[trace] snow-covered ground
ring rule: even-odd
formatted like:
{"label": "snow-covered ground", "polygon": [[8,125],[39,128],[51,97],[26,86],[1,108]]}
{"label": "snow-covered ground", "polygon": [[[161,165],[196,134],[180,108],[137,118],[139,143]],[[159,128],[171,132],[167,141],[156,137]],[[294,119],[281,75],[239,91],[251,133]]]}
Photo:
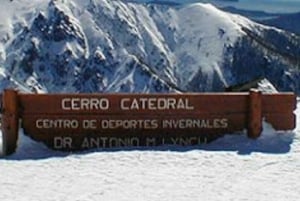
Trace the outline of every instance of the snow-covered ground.
{"label": "snow-covered ground", "polygon": [[[156,201],[195,201],[199,200],[208,201],[224,200],[251,201],[299,201],[300,194],[300,108],[296,111],[298,118],[297,128],[293,131],[285,132],[275,132],[269,125],[265,124],[262,137],[257,140],[248,139],[245,134],[237,135],[228,135],[212,143],[195,147],[162,147],[147,149],[97,150],[73,153],[58,152],[50,150],[43,145],[30,140],[20,132],[19,146],[16,153],[11,156],[0,159],[0,201],[90,201],[99,200],[110,201],[131,200],[144,201],[149,200]],[[200,17],[207,14],[206,19],[219,26],[206,27],[206,21],[200,24],[206,32],[202,33],[201,37],[205,38],[202,49],[208,51],[212,59],[202,59],[196,54],[192,56],[208,66],[213,66],[218,73],[218,65],[214,65],[222,55],[224,45],[234,44],[236,38],[243,33],[237,24],[243,24],[247,27],[250,21],[231,14],[225,24],[226,15],[209,5],[196,4],[192,6],[187,6],[175,13],[178,18],[174,23],[180,32],[179,39],[186,39],[172,54],[180,56],[184,53],[183,48],[194,43],[193,39],[189,44],[187,38],[199,37],[199,30],[191,22],[190,17],[195,16],[194,20],[202,22]],[[46,10],[48,1],[40,0],[20,0],[10,4],[8,0],[0,3],[0,16],[3,20],[0,24],[0,34],[9,44],[10,36],[19,28],[10,25],[20,22],[20,27],[31,24],[32,15],[38,13],[30,10]],[[151,24],[155,25],[154,17],[141,32],[152,39],[154,47],[164,52],[165,42],[160,35],[150,33]],[[148,11],[140,5],[130,4],[129,8],[141,12],[132,16],[143,19],[148,17]],[[107,8],[108,15],[114,13],[113,4],[117,8],[123,8],[121,3],[116,2],[98,8]],[[215,41],[221,31],[226,30],[228,40]],[[0,61],[8,57],[4,51],[5,47],[0,45]],[[183,71],[177,71],[179,75],[186,73],[186,78],[195,72]],[[120,33],[120,44],[126,43],[123,38],[127,31]],[[110,30],[110,22],[103,25],[99,19],[99,25],[107,26],[104,30]],[[74,5],[84,5],[84,1],[76,0]],[[219,48],[207,48],[210,44],[218,45]],[[170,19],[172,19],[175,10],[170,10]],[[0,69],[0,75],[5,75],[5,71]],[[119,15],[127,19],[132,19],[124,15]],[[101,1],[102,5],[109,1]],[[128,20],[128,28],[132,23]],[[76,9],[79,13],[84,10]],[[91,41],[98,41],[91,37]],[[86,13],[82,18],[90,14]],[[86,23],[86,29],[90,23]],[[172,55],[168,61],[172,61]],[[117,17],[116,23],[120,21]],[[132,49],[133,54],[136,49]]]}
{"label": "snow-covered ground", "polygon": [[265,124],[263,134],[258,140],[249,140],[245,134],[239,135],[229,135],[212,143],[196,147],[181,148],[177,147],[160,147],[152,150],[142,149],[95,151],[73,153],[66,153],[53,151],[40,144],[33,141],[22,135],[19,143],[19,147],[14,155],[0,159],[0,201],[7,201],[19,200],[26,201],[48,201],[52,200],[75,201],[104,200],[108,201],[133,200],[142,201],[146,200],[157,201],[171,200],[176,201],[194,201],[198,200],[213,201],[219,200],[280,201],[299,201],[300,194],[300,109],[296,109],[298,127],[294,131],[284,132],[275,132],[269,125]]}

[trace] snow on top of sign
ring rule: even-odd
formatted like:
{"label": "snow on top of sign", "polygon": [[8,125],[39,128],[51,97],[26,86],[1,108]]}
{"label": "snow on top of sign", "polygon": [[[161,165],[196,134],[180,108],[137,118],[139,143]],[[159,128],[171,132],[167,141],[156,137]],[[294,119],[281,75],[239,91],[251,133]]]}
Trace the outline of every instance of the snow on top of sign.
{"label": "snow on top of sign", "polygon": [[263,79],[259,82],[258,83],[258,89],[263,92],[266,93],[278,93],[278,91],[267,79]]}

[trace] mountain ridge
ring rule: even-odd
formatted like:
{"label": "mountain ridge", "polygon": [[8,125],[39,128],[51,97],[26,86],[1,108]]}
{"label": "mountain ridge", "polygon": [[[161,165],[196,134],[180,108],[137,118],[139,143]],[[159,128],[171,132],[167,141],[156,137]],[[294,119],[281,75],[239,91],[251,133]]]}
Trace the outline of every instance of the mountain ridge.
{"label": "mountain ridge", "polygon": [[[28,19],[17,20],[10,26],[18,27],[18,31],[12,32],[0,26],[0,32],[5,32],[9,40],[2,40],[2,54],[0,79],[2,84],[1,89],[11,86],[25,88],[30,91],[45,92],[189,92],[222,91],[228,86],[260,77],[267,77],[279,90],[299,92],[299,64],[287,58],[291,55],[298,55],[300,38],[281,30],[257,24],[243,17],[221,11],[209,4],[198,3],[184,6],[176,6],[128,3],[120,1],[93,0],[84,2],[75,0],[65,2],[51,0],[39,9],[28,10],[24,15]],[[22,1],[18,5],[25,7]],[[300,58],[295,56],[296,61]]]}

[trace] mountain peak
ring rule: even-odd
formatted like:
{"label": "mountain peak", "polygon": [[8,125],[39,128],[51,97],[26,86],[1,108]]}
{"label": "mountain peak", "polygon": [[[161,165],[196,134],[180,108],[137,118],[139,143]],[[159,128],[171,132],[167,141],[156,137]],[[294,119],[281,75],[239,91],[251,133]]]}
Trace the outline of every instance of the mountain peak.
{"label": "mountain peak", "polygon": [[[56,92],[170,92],[201,91],[222,91],[226,86],[253,79],[257,77],[267,77],[279,90],[298,90],[298,75],[295,69],[295,61],[297,66],[297,58],[290,59],[292,55],[297,55],[299,39],[279,30],[257,24],[243,17],[221,11],[209,4],[198,3],[179,6],[128,3],[121,1],[94,0],[90,1],[71,0],[67,1],[49,1],[40,5],[37,0],[27,5],[22,0],[15,4],[14,10],[20,12],[19,18],[15,18],[13,14],[8,14],[11,30],[0,26],[0,32],[6,34],[9,39],[1,41],[3,58],[1,65],[3,66],[1,82],[5,84],[1,87],[13,86],[26,87],[33,91]],[[288,45],[292,53],[286,54],[285,50]],[[27,9],[20,11],[22,7]]]}

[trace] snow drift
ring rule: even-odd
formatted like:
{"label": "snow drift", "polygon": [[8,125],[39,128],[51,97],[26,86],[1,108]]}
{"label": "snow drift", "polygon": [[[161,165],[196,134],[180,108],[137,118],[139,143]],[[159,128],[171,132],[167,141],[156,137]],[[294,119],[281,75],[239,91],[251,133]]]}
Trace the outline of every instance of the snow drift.
{"label": "snow drift", "polygon": [[[205,199],[209,201],[224,200],[269,201],[271,197],[275,201],[297,201],[300,195],[298,190],[299,184],[300,157],[299,118],[297,120],[297,127],[294,131],[286,132],[275,132],[270,125],[264,124],[264,130],[262,136],[257,140],[248,139],[245,134],[227,136],[209,144],[196,147],[157,147],[152,150],[146,149],[136,149],[120,150],[116,149],[104,150],[94,150],[86,152],[70,153],[55,152],[47,149],[44,145],[37,143],[22,135],[19,143],[19,147],[14,155],[0,159],[0,199],[4,201],[17,200],[58,200],[62,199],[67,201],[76,199],[85,201],[94,200],[164,200],[188,201]],[[299,116],[299,109],[295,113]]]}

